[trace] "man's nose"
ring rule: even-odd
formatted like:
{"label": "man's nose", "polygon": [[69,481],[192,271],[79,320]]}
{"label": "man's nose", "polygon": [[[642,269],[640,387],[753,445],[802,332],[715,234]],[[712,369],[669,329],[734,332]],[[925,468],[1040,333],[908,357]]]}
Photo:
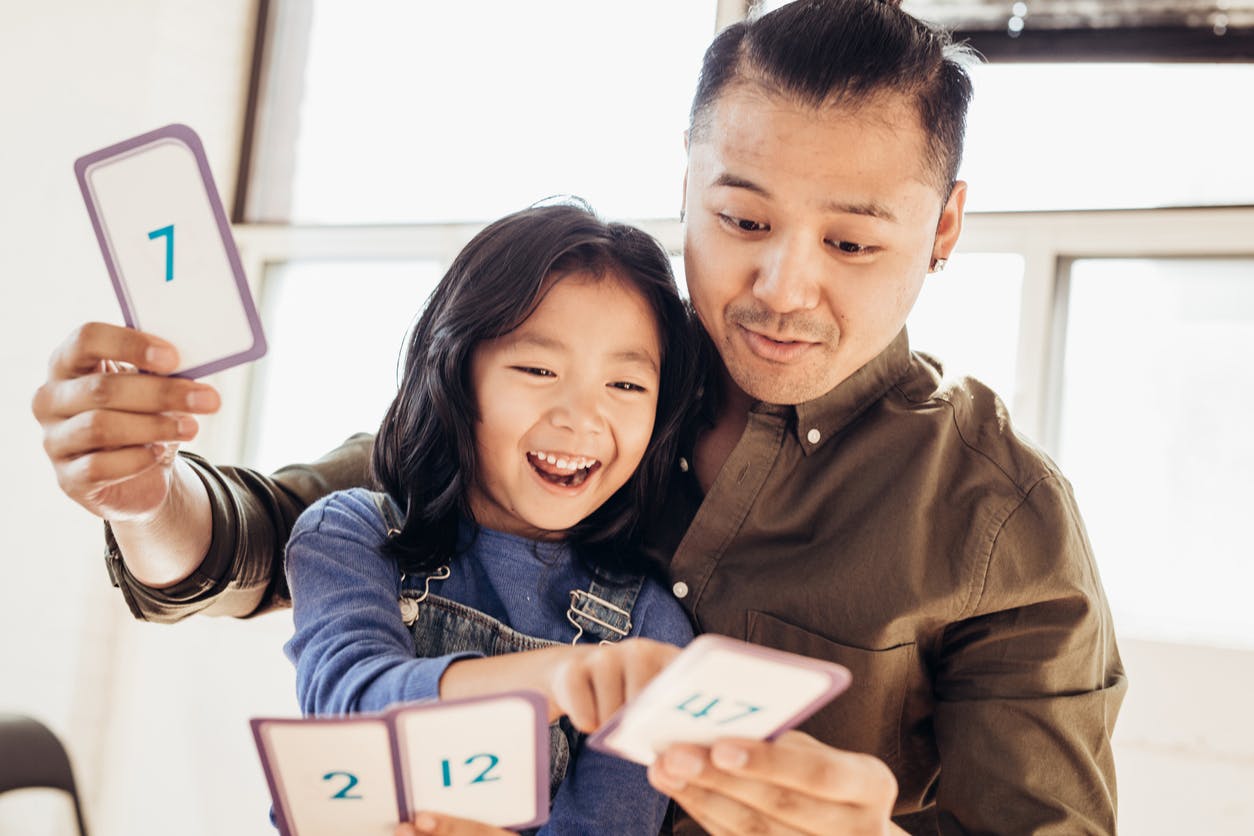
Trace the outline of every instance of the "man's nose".
{"label": "man's nose", "polygon": [[775,312],[782,314],[800,310],[809,310],[818,306],[820,298],[820,278],[825,261],[831,257],[823,249],[823,241],[812,241],[800,234],[780,239],[763,253],[764,258],[753,286],[753,295]]}

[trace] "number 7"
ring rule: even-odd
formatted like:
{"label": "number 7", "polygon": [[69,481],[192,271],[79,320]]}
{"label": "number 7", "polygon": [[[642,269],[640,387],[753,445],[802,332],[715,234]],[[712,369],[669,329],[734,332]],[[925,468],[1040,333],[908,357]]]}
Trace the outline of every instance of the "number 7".
{"label": "number 7", "polygon": [[165,280],[168,282],[173,280],[174,227],[172,224],[150,232],[147,237],[151,240],[164,236],[167,238],[166,245],[166,261]]}

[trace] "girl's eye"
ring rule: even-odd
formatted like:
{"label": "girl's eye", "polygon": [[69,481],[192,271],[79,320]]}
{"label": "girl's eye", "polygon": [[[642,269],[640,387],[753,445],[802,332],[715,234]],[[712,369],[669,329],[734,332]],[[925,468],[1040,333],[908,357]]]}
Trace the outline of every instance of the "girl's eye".
{"label": "girl's eye", "polygon": [[751,233],[769,231],[769,225],[748,219],[740,218],[725,214],[720,214],[719,218],[726,224],[733,227],[741,232]]}
{"label": "girl's eye", "polygon": [[629,382],[622,381],[609,384],[612,388],[616,388],[625,391],[642,393],[647,391],[643,386]]}
{"label": "girl's eye", "polygon": [[540,377],[555,377],[555,375],[552,371],[539,367],[515,366],[514,369],[528,375]]}

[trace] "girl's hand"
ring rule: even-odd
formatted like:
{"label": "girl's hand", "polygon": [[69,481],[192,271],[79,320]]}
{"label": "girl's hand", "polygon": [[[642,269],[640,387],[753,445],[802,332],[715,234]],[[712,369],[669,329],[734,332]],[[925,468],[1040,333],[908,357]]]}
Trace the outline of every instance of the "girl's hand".
{"label": "girl's hand", "polygon": [[632,638],[611,644],[573,648],[579,652],[568,655],[554,670],[549,689],[550,698],[560,712],[566,714],[577,730],[587,733],[596,730],[621,706],[641,691],[681,650],[676,646],[643,638]]}
{"label": "girl's hand", "polygon": [[394,832],[394,836],[514,836],[512,832],[474,821],[456,818],[444,815],[428,813],[419,813],[412,823],[399,823]]}

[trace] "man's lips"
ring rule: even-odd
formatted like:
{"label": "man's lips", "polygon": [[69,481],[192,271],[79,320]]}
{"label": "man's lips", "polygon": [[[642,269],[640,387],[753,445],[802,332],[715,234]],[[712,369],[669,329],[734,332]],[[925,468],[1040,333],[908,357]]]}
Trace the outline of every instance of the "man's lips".
{"label": "man's lips", "polygon": [[786,363],[795,361],[801,357],[810,349],[818,345],[816,342],[804,340],[788,340],[778,339],[758,332],[738,324],[737,329],[752,352],[763,359],[773,362]]}

